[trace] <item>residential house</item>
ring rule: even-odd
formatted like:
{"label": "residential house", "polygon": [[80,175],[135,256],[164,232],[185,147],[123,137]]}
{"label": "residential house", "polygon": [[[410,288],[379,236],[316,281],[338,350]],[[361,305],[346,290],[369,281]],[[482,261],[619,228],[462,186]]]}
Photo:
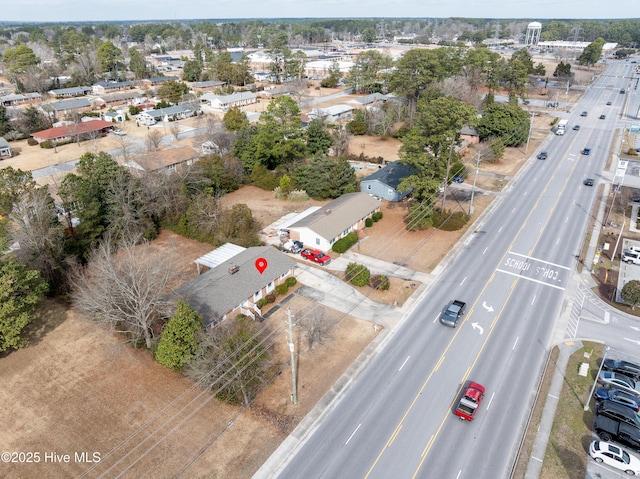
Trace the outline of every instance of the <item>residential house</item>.
{"label": "residential house", "polygon": [[259,96],[265,98],[275,98],[279,96],[285,95],[289,95],[296,92],[296,87],[289,85],[283,85],[281,86],[273,86],[265,89],[259,92]]}
{"label": "residential house", "polygon": [[391,95],[384,95],[380,93],[376,92],[371,94],[357,97],[350,101],[358,108],[362,108],[367,109],[374,108],[381,104],[386,102],[390,98],[396,98]]}
{"label": "residential house", "polygon": [[34,133],[30,135],[40,143],[47,141],[58,143],[64,142],[72,140],[77,141],[94,138],[110,129],[114,127],[113,123],[100,120],[93,120],[89,121],[85,121],[52,128]]}
{"label": "residential house", "polygon": [[102,114],[101,116],[104,121],[113,123],[120,122],[124,122],[126,119],[126,114],[125,112],[121,110],[116,110],[118,111],[108,111]]}
{"label": "residential house", "polygon": [[[261,318],[261,312],[257,305],[258,301],[274,290],[279,284],[283,284],[287,278],[294,275],[296,262],[287,255],[270,246],[244,248],[228,243],[207,255],[211,261],[199,263],[205,264],[211,268],[180,288],[177,292],[192,308],[203,315],[205,325],[211,327],[226,319],[233,318],[240,314],[256,319]],[[263,271],[259,271],[256,266],[257,261],[265,261],[266,267]],[[196,261],[201,261],[204,257]]]}
{"label": "residential house", "polygon": [[408,165],[397,162],[393,162],[382,168],[372,174],[361,180],[360,185],[361,191],[382,199],[395,202],[403,200],[412,190],[399,191],[399,186],[402,180],[411,174],[414,170]]}
{"label": "residential house", "polygon": [[65,116],[91,110],[91,102],[85,98],[72,98],[70,99],[62,100],[50,103],[43,104],[40,108],[51,117],[56,117]]}
{"label": "residential house", "polygon": [[147,154],[131,159],[123,164],[135,173],[164,171],[168,174],[175,172],[180,168],[192,165],[200,156],[198,152],[191,147],[186,146],[171,148]]}
{"label": "residential house", "polygon": [[223,95],[205,94],[200,97],[201,102],[207,104],[216,110],[225,111],[231,108],[243,106],[256,103],[257,97],[254,93],[247,91],[239,92],[227,95]]}
{"label": "residential house", "polygon": [[85,96],[89,94],[93,91],[93,88],[89,86],[77,86],[79,87],[74,87],[58,89],[50,90],[49,95],[55,98],[72,98],[81,96]]}
{"label": "residential house", "polygon": [[309,121],[318,118],[319,118],[328,123],[333,123],[350,119],[352,115],[354,108],[351,106],[343,104],[335,105],[325,108],[314,108],[308,114]]}
{"label": "residential house", "polygon": [[177,81],[180,79],[176,76],[165,76],[161,77],[155,77],[146,79],[142,79],[141,82],[143,85],[150,86],[156,86],[171,80]]}
{"label": "residential house", "polygon": [[183,104],[155,110],[155,109],[143,111],[136,116],[136,123],[139,125],[144,125],[149,126],[159,122],[168,121],[175,121],[195,116],[197,113],[190,104]]}
{"label": "residential house", "polygon": [[1,137],[0,138],[0,158],[7,158],[12,157],[12,152],[10,144],[9,144],[5,138]]}
{"label": "residential house", "polygon": [[190,84],[191,90],[197,92],[206,92],[211,91],[217,88],[224,86],[226,83],[222,81],[208,80],[210,81],[195,82]]}
{"label": "residential house", "polygon": [[146,100],[139,91],[132,90],[125,91],[102,95],[96,98],[93,103],[96,107],[101,108],[111,107],[121,105],[135,105]]}
{"label": "residential house", "polygon": [[134,83],[131,81],[99,81],[92,86],[92,90],[94,94],[101,95],[132,89],[134,87]]}
{"label": "residential house", "polygon": [[358,231],[364,228],[365,220],[380,209],[380,201],[365,193],[359,192],[344,195],[338,198],[294,223],[289,226],[288,230],[290,239],[301,241],[307,246],[324,251],[329,251],[334,243],[352,231]]}
{"label": "residential house", "polygon": [[35,92],[31,93],[17,94],[10,94],[4,95],[0,97],[0,101],[3,107],[17,106],[30,103],[36,103],[42,101],[42,94]]}
{"label": "residential house", "polygon": [[476,129],[468,126],[463,126],[460,131],[461,139],[467,142],[467,144],[474,144],[479,143],[480,140],[479,135]]}

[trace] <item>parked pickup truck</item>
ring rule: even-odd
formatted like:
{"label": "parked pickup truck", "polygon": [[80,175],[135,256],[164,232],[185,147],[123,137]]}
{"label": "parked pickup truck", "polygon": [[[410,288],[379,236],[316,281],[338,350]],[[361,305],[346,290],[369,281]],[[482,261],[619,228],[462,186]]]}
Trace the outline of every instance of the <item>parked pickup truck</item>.
{"label": "parked pickup truck", "polygon": [[472,421],[485,395],[485,388],[481,385],[474,382],[470,382],[460,399],[454,413],[457,416],[462,420]]}
{"label": "parked pickup truck", "polygon": [[463,314],[465,309],[466,303],[458,300],[453,300],[442,314],[440,318],[440,322],[445,325],[455,328],[458,320]]}
{"label": "parked pickup truck", "polygon": [[318,250],[303,249],[300,253],[302,257],[312,261],[319,264],[324,265],[328,264],[332,260],[329,256]]}
{"label": "parked pickup truck", "polygon": [[640,452],[640,429],[624,422],[601,415],[597,415],[594,428],[596,433],[600,439],[606,442],[614,441],[627,446],[637,452]]}

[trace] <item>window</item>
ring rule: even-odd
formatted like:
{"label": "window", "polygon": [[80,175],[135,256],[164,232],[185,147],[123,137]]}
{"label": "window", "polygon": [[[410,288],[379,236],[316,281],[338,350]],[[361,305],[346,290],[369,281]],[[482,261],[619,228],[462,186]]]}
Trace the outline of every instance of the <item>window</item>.
{"label": "window", "polygon": [[315,237],[317,238],[315,238],[315,243],[316,245],[320,245],[320,238]]}
{"label": "window", "polygon": [[390,188],[389,188],[387,193],[388,195],[392,195],[394,194],[394,190]]}
{"label": "window", "polygon": [[257,302],[262,296],[262,291],[260,290],[253,294],[253,302]]}
{"label": "window", "polygon": [[274,290],[275,287],[274,282],[270,282],[267,286],[266,289],[267,293],[268,293]]}

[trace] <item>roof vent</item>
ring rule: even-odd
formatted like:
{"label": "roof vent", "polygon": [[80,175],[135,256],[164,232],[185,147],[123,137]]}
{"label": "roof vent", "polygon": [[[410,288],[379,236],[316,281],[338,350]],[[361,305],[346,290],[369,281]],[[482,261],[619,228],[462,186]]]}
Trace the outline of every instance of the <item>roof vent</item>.
{"label": "roof vent", "polygon": [[233,275],[239,271],[239,266],[236,265],[228,269],[229,274]]}

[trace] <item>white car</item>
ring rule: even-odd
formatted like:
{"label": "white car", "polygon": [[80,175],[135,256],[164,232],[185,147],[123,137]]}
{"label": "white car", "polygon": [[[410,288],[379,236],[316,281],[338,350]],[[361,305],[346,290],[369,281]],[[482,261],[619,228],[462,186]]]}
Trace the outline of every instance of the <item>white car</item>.
{"label": "white car", "polygon": [[613,372],[611,371],[601,370],[598,377],[597,382],[604,385],[605,387],[609,387],[621,390],[640,396],[640,383],[631,378],[620,373]]}
{"label": "white car", "polygon": [[622,471],[629,475],[640,475],[640,459],[627,453],[624,449],[614,444],[602,441],[593,441],[590,445],[589,450],[589,454],[596,462],[605,464]]}

